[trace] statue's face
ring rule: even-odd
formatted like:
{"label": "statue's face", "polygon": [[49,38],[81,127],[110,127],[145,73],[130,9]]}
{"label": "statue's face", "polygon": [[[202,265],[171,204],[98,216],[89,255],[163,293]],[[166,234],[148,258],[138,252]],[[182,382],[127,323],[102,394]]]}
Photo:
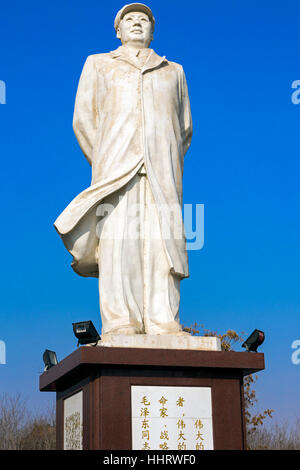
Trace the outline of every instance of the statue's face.
{"label": "statue's face", "polygon": [[135,11],[125,14],[120,23],[117,33],[117,37],[121,40],[122,44],[134,44],[138,43],[142,47],[148,47],[152,39],[152,24],[149,18],[145,13],[141,12],[133,12]]}

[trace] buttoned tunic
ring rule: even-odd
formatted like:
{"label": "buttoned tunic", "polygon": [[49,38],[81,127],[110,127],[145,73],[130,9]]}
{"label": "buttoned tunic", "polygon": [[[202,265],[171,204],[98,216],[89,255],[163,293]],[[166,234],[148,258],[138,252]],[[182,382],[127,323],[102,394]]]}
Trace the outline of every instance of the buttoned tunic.
{"label": "buttoned tunic", "polygon": [[122,46],[109,53],[92,55],[87,58],[79,82],[76,98],[73,122],[73,127],[81,149],[92,167],[92,178],[91,185],[77,196],[58,217],[54,224],[66,247],[73,257],[72,268],[82,276],[98,276],[98,265],[97,252],[98,246],[96,209],[103,199],[127,184],[140,169],[144,166],[156,206],[159,207],[159,218],[161,227],[169,227],[170,236],[162,238],[171,273],[182,278],[189,276],[185,237],[176,236],[180,230],[184,233],[182,216],[176,218],[176,228],[170,222],[170,208],[181,211],[182,199],[182,180],[184,157],[190,145],[192,134],[192,123],[188,91],[184,72],[182,66],[159,56],[151,49],[146,63],[142,66],[131,60],[126,51],[126,47]]}

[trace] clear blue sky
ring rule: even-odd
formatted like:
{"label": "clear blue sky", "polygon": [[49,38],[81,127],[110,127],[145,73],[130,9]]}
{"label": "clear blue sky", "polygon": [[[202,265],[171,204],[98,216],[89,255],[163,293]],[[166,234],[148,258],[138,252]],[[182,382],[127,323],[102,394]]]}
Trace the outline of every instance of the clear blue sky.
{"label": "clear blue sky", "polygon": [[[182,283],[181,320],[186,326],[195,321],[221,333],[230,328],[249,335],[255,327],[266,331],[266,340],[261,350],[265,353],[266,370],[258,375],[259,408],[274,407],[276,419],[300,417],[299,401],[300,367],[291,363],[291,342],[300,338],[299,240],[300,106],[291,103],[292,81],[300,79],[299,58],[299,28],[300,6],[298,0],[231,0],[189,1],[153,0],[148,2],[157,20],[153,47],[157,53],[184,66],[189,88],[194,125],[193,141],[186,158],[184,177],[184,203],[205,204],[205,244],[203,249],[189,253],[191,277]],[[20,392],[29,398],[31,404],[42,408],[53,395],[38,392],[38,378],[43,369],[42,354],[45,348],[54,349],[60,360],[76,348],[71,322],[89,319],[100,329],[97,280],[78,277],[70,267],[71,259],[53,227],[53,222],[73,197],[90,184],[90,168],[82,154],[72,130],[72,118],[75,95],[83,63],[89,54],[113,50],[119,46],[113,27],[114,16],[124,2],[54,0],[50,2],[13,0],[2,5],[0,37],[1,51],[0,77],[7,85],[7,104],[0,105],[2,174],[1,183],[1,311],[0,338],[7,344],[7,365],[0,365],[0,391]]]}

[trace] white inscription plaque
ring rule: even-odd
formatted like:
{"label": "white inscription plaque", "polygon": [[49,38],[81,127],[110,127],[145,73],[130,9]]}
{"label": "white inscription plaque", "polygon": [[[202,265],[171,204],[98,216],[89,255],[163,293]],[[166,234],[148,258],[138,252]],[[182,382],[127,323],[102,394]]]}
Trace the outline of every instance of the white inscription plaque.
{"label": "white inscription plaque", "polygon": [[64,450],[82,450],[82,399],[83,401],[82,391],[77,393],[64,400]]}
{"label": "white inscription plaque", "polygon": [[211,387],[144,386],[131,386],[132,425],[132,449],[137,450],[213,450],[212,412],[211,395]]}

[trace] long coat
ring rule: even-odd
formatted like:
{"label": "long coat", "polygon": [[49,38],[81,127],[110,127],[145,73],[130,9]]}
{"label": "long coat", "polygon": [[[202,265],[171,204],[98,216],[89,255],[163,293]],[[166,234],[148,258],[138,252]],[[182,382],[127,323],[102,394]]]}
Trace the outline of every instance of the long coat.
{"label": "long coat", "polygon": [[[169,223],[168,207],[180,206],[180,217],[179,224],[183,224],[181,212],[182,200],[182,180],[184,156],[190,145],[192,134],[192,124],[189,99],[185,76],[182,66],[157,55],[152,49],[144,66],[140,67],[130,59],[126,52],[126,47],[121,46],[116,50],[109,53],[91,55],[86,60],[79,82],[76,98],[73,123],[73,128],[81,149],[92,167],[92,180],[90,186],[73,199],[57,219],[54,224],[66,247],[73,257],[72,267],[79,275],[98,277],[97,249],[99,241],[96,234],[96,209],[105,197],[125,185],[139,170],[144,165],[156,205],[160,207],[160,217],[161,225]],[[189,276],[185,237],[177,237],[171,227],[171,237],[164,237],[164,244],[171,272],[182,278]]]}

